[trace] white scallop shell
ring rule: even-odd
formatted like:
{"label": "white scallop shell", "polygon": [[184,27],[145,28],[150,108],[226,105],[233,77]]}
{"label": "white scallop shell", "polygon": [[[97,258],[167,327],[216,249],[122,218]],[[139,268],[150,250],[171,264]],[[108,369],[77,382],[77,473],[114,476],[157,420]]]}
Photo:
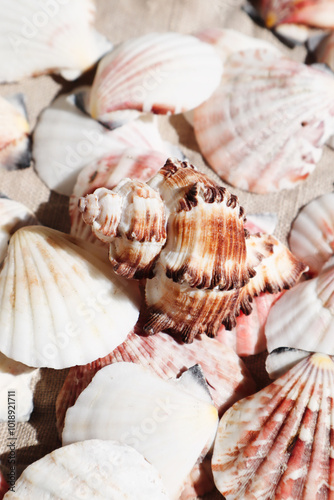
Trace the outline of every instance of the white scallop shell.
{"label": "white scallop shell", "polygon": [[101,56],[111,49],[112,44],[92,28],[95,18],[95,3],[91,0],[52,0],[42,3],[38,0],[17,0],[13,2],[9,0],[2,0],[1,32],[6,34],[0,40],[0,58],[2,62],[0,72],[0,82],[8,82],[17,81],[27,76],[33,76],[44,73],[55,72],[69,79],[75,79],[84,71],[91,67]]}
{"label": "white scallop shell", "polygon": [[325,72],[282,57],[277,57],[276,53],[264,50],[254,50],[235,53],[227,60],[220,85],[211,97],[194,111],[194,131],[202,153],[210,165],[221,178],[235,187],[257,193],[265,193],[292,188],[312,172],[322,155],[322,147],[334,131],[334,77]]}
{"label": "white scallop shell", "polygon": [[272,308],[269,314],[265,330],[269,352],[279,347],[290,347],[312,352],[323,352],[334,356],[334,310],[333,306],[334,288],[334,257],[332,257],[323,268],[318,277],[298,284],[283,295]]}
{"label": "white scallop shell", "polygon": [[17,168],[24,168],[29,166],[31,157],[30,152],[30,142],[29,137],[30,127],[27,118],[23,94],[18,94],[8,98],[0,97],[0,166],[10,170]]}
{"label": "white scallop shell", "polygon": [[21,227],[29,225],[37,224],[38,222],[35,216],[29,209],[19,202],[0,196],[0,263],[2,262],[7,252],[8,244],[11,236],[15,231]]}
{"label": "white scallop shell", "polygon": [[168,498],[159,475],[155,468],[144,459],[137,451],[130,447],[113,441],[92,439],[88,441],[78,442],[55,450],[27,467],[15,484],[14,492],[10,491],[4,496],[5,500],[31,499],[54,500],[58,499],[67,500],[90,498],[101,500],[111,499],[116,500],[167,500]]}
{"label": "white scallop shell", "polygon": [[[90,94],[87,97],[86,107],[91,116],[113,128],[115,122],[119,126],[120,111],[127,110],[134,112],[151,112],[161,114],[174,114],[184,112],[197,106],[210,96],[219,83],[222,71],[222,65],[214,49],[209,45],[194,37],[177,33],[169,32],[165,33],[152,33],[126,41],[104,57],[99,64]],[[113,116],[116,111],[117,115]]]}
{"label": "white scallop shell", "polygon": [[210,401],[210,397],[205,384],[198,370],[191,369],[184,373],[180,379],[164,381],[146,369],[134,363],[115,363],[101,369],[95,376],[90,384],[81,394],[74,405],[67,412],[63,434],[63,444],[93,438],[114,439],[134,447],[157,469],[161,476],[170,499],[177,499],[182,491],[184,483],[200,455],[211,446],[216,432],[218,417],[217,411]]}
{"label": "white scallop shell", "polygon": [[291,231],[289,237],[289,245],[292,251],[295,255],[309,266],[309,275],[314,276],[318,275],[324,264],[334,252],[334,193],[327,193],[313,200],[302,208],[293,222],[291,227]]}
{"label": "white scallop shell", "polygon": [[57,231],[39,226],[33,226],[19,229],[12,237],[0,276],[0,295],[1,299],[0,320],[1,337],[0,342],[0,349],[7,356],[30,366],[60,368],[86,363],[107,354],[124,340],[136,322],[138,315],[138,308],[134,296],[133,284],[121,280],[114,275],[109,265],[98,258],[92,249],[78,246],[73,238]]}
{"label": "white scallop shell", "polygon": [[275,379],[283,375],[300,361],[308,357],[311,353],[303,350],[283,347],[276,349],[269,354],[266,359],[266,370],[268,374],[271,379]]}

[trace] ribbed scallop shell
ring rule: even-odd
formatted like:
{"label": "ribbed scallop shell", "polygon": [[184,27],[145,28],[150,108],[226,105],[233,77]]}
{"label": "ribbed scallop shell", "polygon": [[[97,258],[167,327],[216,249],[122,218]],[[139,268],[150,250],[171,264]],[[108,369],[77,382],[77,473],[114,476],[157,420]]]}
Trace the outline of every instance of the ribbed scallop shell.
{"label": "ribbed scallop shell", "polygon": [[334,8],[332,0],[258,0],[254,2],[258,7],[260,13],[268,27],[271,28],[280,24],[286,24],[290,23],[297,24],[302,24],[327,29],[334,29]]}
{"label": "ribbed scallop shell", "polygon": [[283,376],[261,391],[235,404],[221,419],[215,444],[212,465],[216,486],[227,500],[242,498],[246,500],[292,499],[296,500],[303,499],[330,498],[334,485],[331,451],[333,444],[333,401],[334,363],[328,356],[321,354],[314,354],[298,364]]}
{"label": "ribbed scallop shell", "polygon": [[313,352],[324,352],[334,356],[334,258],[333,256],[321,271],[318,277],[299,284],[285,294],[273,307],[268,318],[265,331],[267,339],[268,350],[271,351],[279,347],[290,347]]}
{"label": "ribbed scallop shell", "polygon": [[202,153],[210,165],[223,180],[238,188],[258,193],[266,193],[284,189],[290,189],[309,175],[314,169],[322,154],[322,147],[334,131],[334,78],[330,74],[278,56],[274,52],[263,50],[254,50],[236,53],[229,58],[225,65],[221,84],[211,97],[194,111],[194,130]]}
{"label": "ribbed scallop shell", "polygon": [[[78,202],[80,197],[93,193],[95,189],[102,187],[109,189],[113,188],[123,179],[127,177],[137,180],[146,181],[149,179],[159,170],[166,160],[166,154],[151,150],[139,150],[130,148],[112,153],[86,166],[79,174],[70,199],[71,234],[87,241],[96,242],[96,238],[90,227],[85,224],[78,206]],[[124,139],[131,134],[131,128],[138,127],[140,122],[136,120],[116,129],[110,133],[116,135],[124,130]]]}
{"label": "ribbed scallop shell", "polygon": [[26,115],[24,100],[22,94],[18,94],[9,98],[0,97],[0,166],[10,170],[17,168],[24,168],[29,166],[30,162],[30,142],[29,137],[30,127]]}
{"label": "ribbed scallop shell", "polygon": [[88,441],[78,442],[55,450],[27,467],[16,483],[13,492],[8,492],[4,498],[10,500],[39,498],[53,500],[57,499],[68,500],[90,498],[98,500],[104,500],[108,498],[115,500],[145,500],[149,498],[160,500],[168,500],[160,477],[156,469],[131,447],[113,441],[93,439]]}
{"label": "ribbed scallop shell", "polygon": [[21,227],[29,225],[37,224],[38,222],[35,216],[29,209],[19,202],[0,196],[0,263],[2,262],[7,252],[8,244],[11,236],[15,231]]}
{"label": "ribbed scallop shell", "polygon": [[334,193],[327,193],[313,200],[302,208],[292,224],[291,231],[289,237],[289,246],[294,254],[309,266],[309,275],[314,276],[318,275],[325,262],[333,255],[334,249]]}
{"label": "ribbed scallop shell", "polygon": [[114,119],[113,114],[121,110],[131,110],[139,112],[151,112],[161,114],[172,114],[184,112],[195,107],[209,97],[218,84],[222,73],[222,65],[216,52],[210,45],[203,42],[194,37],[176,33],[169,32],[159,34],[153,33],[129,40],[123,43],[101,60],[88,98],[87,109],[92,117],[112,127],[119,122],[119,112]]}
{"label": "ribbed scallop shell", "polygon": [[83,215],[83,220],[92,227],[94,234],[100,239],[109,244],[109,258],[115,272],[122,277],[139,279],[151,276],[154,263],[166,240],[166,222],[164,205],[159,194],[145,183],[124,178],[113,190],[99,188],[92,194],[80,199],[80,209]]}
{"label": "ribbed scallop shell", "polygon": [[137,148],[168,152],[167,156],[171,154],[171,147],[163,141],[156,125],[152,119],[141,119],[135,120],[113,131],[109,130],[80,110],[75,103],[78,94],[67,94],[56,98],[50,106],[41,112],[34,131],[33,142],[33,154],[35,165],[35,170],[48,187],[62,194],[71,195],[79,173],[83,167],[101,159],[118,153],[126,148]]}
{"label": "ribbed scallop shell", "polygon": [[109,265],[97,257],[91,247],[82,248],[76,244],[73,238],[54,230],[38,226],[19,229],[11,239],[7,255],[0,276],[0,327],[1,331],[0,348],[5,355],[30,366],[60,368],[87,363],[107,354],[124,340],[137,321],[138,314],[136,294],[131,283],[123,281],[114,275]]}
{"label": "ribbed scallop shell", "polygon": [[252,378],[243,363],[233,350],[214,339],[203,336],[199,338],[195,338],[192,344],[180,344],[167,334],[161,333],[149,337],[145,337],[131,333],[124,342],[108,355],[87,365],[72,367],[57,398],[56,409],[58,431],[62,430],[66,410],[73,405],[80,394],[90,382],[97,371],[104,366],[117,362],[133,362],[148,368],[162,378],[166,380],[179,376],[185,368],[189,368],[196,363],[200,364],[209,387],[210,393],[219,412],[221,414],[234,402],[243,397],[254,392],[255,387]]}
{"label": "ribbed scallop shell", "polygon": [[0,82],[7,82],[18,81],[25,77],[46,73],[60,73],[64,78],[74,79],[90,67],[113,46],[91,26],[95,19],[95,4],[92,0],[50,1],[43,4],[37,0],[18,0],[14,2],[10,0],[2,0],[1,32],[7,34],[1,38],[0,47],[0,58],[2,62],[0,73]]}
{"label": "ribbed scallop shell", "polygon": [[199,457],[203,457],[211,446],[215,435],[218,421],[217,411],[211,403],[206,384],[198,368],[194,367],[186,372],[177,380],[162,380],[148,370],[134,363],[115,363],[99,370],[87,388],[81,393],[74,406],[68,409],[63,434],[63,444],[81,440],[98,438],[113,439],[132,446],[143,455],[157,469],[161,476],[170,499],[177,499],[182,491],[184,483]]}

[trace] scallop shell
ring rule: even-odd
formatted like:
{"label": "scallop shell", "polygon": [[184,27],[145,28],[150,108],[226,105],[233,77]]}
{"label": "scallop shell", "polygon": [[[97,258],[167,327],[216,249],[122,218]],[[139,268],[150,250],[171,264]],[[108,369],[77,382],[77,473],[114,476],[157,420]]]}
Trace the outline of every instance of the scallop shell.
{"label": "scallop shell", "polygon": [[322,147],[334,131],[334,105],[333,76],[318,69],[312,68],[285,58],[278,58],[274,52],[262,50],[235,53],[227,60],[220,86],[209,99],[194,111],[194,131],[202,153],[210,165],[223,180],[238,188],[258,193],[265,193],[294,188],[297,183],[305,179],[314,169],[322,154]]}
{"label": "scallop shell", "polygon": [[[78,176],[73,192],[71,196],[69,209],[71,218],[71,234],[87,241],[96,242],[97,239],[89,226],[84,223],[81,212],[79,211],[78,202],[80,197],[93,193],[95,189],[102,187],[109,189],[113,188],[123,179],[129,177],[136,180],[145,181],[149,179],[160,169],[162,164],[166,161],[166,154],[151,150],[139,150],[130,148],[112,153],[84,167]],[[137,122],[136,120],[115,130],[110,133],[117,134],[123,130],[128,135]],[[135,126],[138,127],[139,123]]]}
{"label": "scallop shell", "polygon": [[267,26],[271,28],[281,24],[301,24],[326,29],[334,29],[334,9],[332,0],[306,0],[302,1],[298,0],[258,0],[254,2],[258,7],[259,11]]}
{"label": "scallop shell", "polygon": [[108,264],[97,257],[91,247],[78,246],[73,238],[54,230],[38,226],[19,229],[11,239],[7,255],[0,276],[0,328],[1,332],[0,349],[7,356],[30,366],[40,367],[45,366],[59,369],[92,361],[98,357],[106,355],[124,340],[137,321],[138,314],[136,290],[130,282],[125,282],[114,275]]}
{"label": "scallop shell", "polygon": [[49,188],[66,195],[71,196],[79,172],[83,167],[104,157],[110,156],[130,147],[167,152],[167,156],[171,154],[171,147],[162,140],[155,122],[148,118],[135,120],[128,124],[113,131],[109,130],[80,110],[75,103],[77,94],[67,94],[56,98],[51,105],[41,113],[34,131],[33,142],[33,156],[37,173]]}
{"label": "scallop shell", "polygon": [[331,416],[333,412],[333,401],[332,392],[334,380],[334,363],[327,355],[314,354],[302,361],[283,376],[258,393],[237,403],[225,413],[220,422],[214,449],[212,465],[216,486],[227,500],[246,499],[268,500],[273,498],[298,500],[302,499],[329,498],[334,485],[331,469],[331,455],[333,424]]}
{"label": "scallop shell", "polygon": [[269,354],[266,359],[266,370],[268,374],[271,379],[275,379],[283,375],[300,361],[308,357],[312,353],[303,350],[284,347],[276,349]]}
{"label": "scallop shell", "polygon": [[30,127],[27,120],[26,111],[24,103],[24,98],[22,94],[18,94],[9,98],[0,97],[0,166],[10,170],[18,168],[24,168],[29,166],[31,157],[30,152],[30,142],[29,137]]}
{"label": "scallop shell", "polygon": [[144,337],[131,332],[126,340],[110,354],[87,365],[72,367],[57,398],[56,409],[58,431],[61,432],[65,415],[67,409],[74,404],[80,394],[90,382],[97,371],[107,365],[117,362],[133,362],[148,368],[162,378],[166,380],[180,375],[185,368],[189,368],[196,363],[200,364],[209,387],[210,393],[219,412],[221,414],[234,402],[243,397],[254,392],[255,385],[248,371],[240,359],[233,350],[214,339],[210,339],[205,336],[195,338],[192,344],[180,344],[167,334],[161,333],[148,337]]}
{"label": "scallop shell", "polygon": [[[218,85],[222,72],[222,65],[216,52],[210,45],[203,42],[194,37],[177,33],[168,32],[159,34],[153,33],[129,40],[123,43],[101,60],[90,92],[87,98],[86,107],[91,116],[112,128],[120,123],[120,111],[127,110],[132,110],[132,117],[141,112],[151,112],[161,114],[171,114],[181,113],[197,106],[211,95],[213,91]],[[127,112],[125,120],[129,118]]]}
{"label": "scallop shell", "polygon": [[334,286],[334,257],[332,257],[321,271],[318,277],[299,284],[285,294],[275,305],[270,312],[267,322],[265,332],[267,339],[268,350],[271,351],[279,347],[290,347],[313,352],[323,352],[334,356],[334,327],[333,308]]}
{"label": "scallop shell", "polygon": [[254,234],[258,232],[262,233],[273,234],[277,225],[278,221],[277,214],[273,213],[260,213],[258,214],[247,214],[247,219],[244,226],[249,232]]}
{"label": "scallop shell", "polygon": [[28,225],[39,224],[33,213],[29,209],[19,202],[0,196],[0,264],[3,260],[7,252],[8,245],[11,235],[15,233],[15,231],[21,227]]}
{"label": "scallop shell", "polygon": [[46,73],[60,73],[64,78],[75,79],[84,71],[91,67],[101,56],[111,49],[112,44],[92,28],[95,18],[95,3],[91,0],[52,1],[42,4],[37,0],[18,0],[14,2],[7,0],[2,1],[2,29],[7,34],[1,39],[0,50],[0,58],[2,62],[0,76],[0,82],[11,82],[20,80],[25,77]]}
{"label": "scallop shell", "polygon": [[334,251],[334,193],[327,193],[313,200],[302,208],[293,223],[289,237],[289,246],[294,254],[309,266],[309,270],[308,274],[312,277],[318,275],[325,262],[333,255]]}
{"label": "scallop shell", "polygon": [[146,184],[140,181],[133,181],[127,178],[122,181],[112,190],[99,188],[92,194],[80,199],[79,207],[82,212],[84,222],[90,225],[96,237],[109,244],[109,258],[116,273],[127,278],[139,279],[151,276],[154,263],[166,241],[165,212],[163,203],[158,193]]}
{"label": "scallop shell", "polygon": [[33,407],[33,389],[36,384],[39,377],[39,370],[31,368],[23,364],[8,358],[0,352],[0,398],[1,402],[0,409],[0,422],[9,422],[9,415],[15,415],[15,420],[19,422],[25,422],[29,420]]}
{"label": "scallop shell", "polygon": [[198,368],[188,370],[177,380],[162,380],[148,370],[134,363],[117,363],[104,367],[97,373],[89,385],[81,394],[74,405],[67,412],[63,434],[63,444],[93,438],[113,439],[132,446],[138,451],[157,469],[161,476],[170,499],[178,499],[185,481],[203,450],[207,452],[212,444],[216,431],[218,420],[217,410],[211,403],[206,384]]}
{"label": "scallop shell", "polygon": [[89,441],[79,442],[57,449],[27,467],[15,484],[14,492],[8,492],[4,498],[10,500],[39,498],[52,500],[60,499],[67,500],[89,498],[100,500],[110,498],[117,500],[127,499],[132,500],[142,500],[150,498],[162,500],[167,500],[168,496],[165,492],[161,479],[155,468],[131,447],[112,441],[94,439]]}

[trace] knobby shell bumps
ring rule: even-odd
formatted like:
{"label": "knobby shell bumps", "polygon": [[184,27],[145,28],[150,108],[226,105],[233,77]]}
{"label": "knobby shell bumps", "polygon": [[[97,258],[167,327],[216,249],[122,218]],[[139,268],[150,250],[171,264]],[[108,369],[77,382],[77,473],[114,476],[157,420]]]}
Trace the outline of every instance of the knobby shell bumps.
{"label": "knobby shell bumps", "polygon": [[109,245],[109,258],[116,273],[128,278],[146,278],[145,291],[145,302],[141,311],[141,321],[144,331],[151,334],[161,331],[180,335],[185,342],[191,342],[197,334],[205,333],[209,336],[215,336],[222,322],[228,329],[234,327],[240,310],[247,314],[252,311],[251,300],[263,291],[276,293],[295,284],[307,268],[271,235],[249,235],[244,226],[245,220],[244,211],[237,198],[187,162],[169,159],[164,166],[148,183],[124,179],[112,190],[101,188],[79,200],[79,207],[83,214],[84,221],[91,226],[95,235]]}

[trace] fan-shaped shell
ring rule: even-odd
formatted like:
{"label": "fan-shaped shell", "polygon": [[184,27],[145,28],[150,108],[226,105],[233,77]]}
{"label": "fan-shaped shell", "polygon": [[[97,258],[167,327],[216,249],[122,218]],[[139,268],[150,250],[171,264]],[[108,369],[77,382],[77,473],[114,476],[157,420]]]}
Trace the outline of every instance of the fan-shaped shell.
{"label": "fan-shaped shell", "polygon": [[7,255],[0,276],[0,327],[1,331],[0,348],[5,355],[29,366],[63,368],[92,361],[98,357],[106,355],[124,340],[139,316],[132,284],[115,276],[107,263],[98,258],[90,247],[83,248],[77,245],[73,238],[54,230],[38,226],[19,229],[11,239]]}
{"label": "fan-shaped shell", "polygon": [[222,73],[222,65],[216,52],[210,45],[203,42],[194,37],[171,32],[162,34],[153,33],[129,40],[120,45],[101,60],[88,98],[87,109],[92,117],[113,127],[113,121],[119,122],[119,112],[114,119],[113,114],[121,110],[131,110],[139,112],[151,112],[161,114],[180,113],[193,108],[208,98],[218,84]]}
{"label": "fan-shaped shell", "polygon": [[[166,162],[166,154],[157,151],[130,149],[124,149],[110,154],[86,166],[79,174],[71,196],[69,209],[71,218],[71,234],[87,241],[96,242],[96,238],[90,227],[86,225],[78,208],[78,202],[80,197],[93,193],[95,189],[102,187],[109,189],[113,189],[121,180],[128,177],[135,180],[146,181],[152,177],[161,167]],[[139,124],[136,120],[110,132],[116,135],[124,130],[125,137],[128,137],[131,129],[135,126],[139,128]]]}
{"label": "fan-shaped shell", "polygon": [[111,43],[92,28],[95,17],[95,5],[92,0],[50,1],[42,4],[37,0],[32,0],[28,2],[21,0],[14,2],[10,0],[2,0],[2,32],[7,34],[1,38],[0,49],[0,58],[2,62],[0,73],[0,82],[7,82],[17,81],[27,76],[35,76],[39,74],[55,72],[69,79],[74,79],[90,67],[104,54],[112,47]]}
{"label": "fan-shaped shell", "polygon": [[194,111],[194,130],[202,153],[210,165],[223,179],[233,186],[256,193],[264,193],[293,188],[296,184],[306,178],[314,169],[322,154],[322,147],[334,130],[334,77],[327,73],[284,58],[278,58],[274,52],[263,50],[240,52],[232,55],[225,64],[224,73],[219,87],[209,99]]}
{"label": "fan-shaped shell", "polygon": [[271,351],[279,347],[290,347],[313,352],[323,352],[334,355],[334,339],[333,335],[334,329],[333,305],[334,289],[334,257],[332,257],[324,267],[318,277],[299,284],[287,293],[275,304],[270,312],[267,322],[265,331],[267,339],[268,350]]}
{"label": "fan-shaped shell", "polygon": [[2,262],[7,252],[8,245],[11,235],[18,229],[23,226],[37,224],[38,222],[35,216],[29,209],[19,202],[0,196],[0,263]]}
{"label": "fan-shaped shell", "polygon": [[302,208],[293,223],[289,237],[289,246],[294,254],[309,266],[309,275],[314,276],[318,275],[324,264],[334,252],[334,193],[327,193],[313,200]]}
{"label": "fan-shaped shell", "polygon": [[216,486],[227,500],[243,498],[247,499],[268,500],[273,498],[298,500],[302,499],[329,498],[334,485],[331,469],[331,456],[333,425],[332,419],[333,403],[334,363],[328,356],[321,354],[314,354],[301,362],[283,376],[261,391],[235,404],[221,419],[215,444],[212,465]]}
{"label": "fan-shaped shell", "polygon": [[204,380],[197,369],[187,370],[180,379],[165,381],[135,363],[116,363],[105,367],[97,373],[87,388],[81,393],[74,406],[69,409],[66,416],[63,437],[64,444],[80,440],[93,438],[114,439],[132,446],[144,455],[147,460],[155,466],[162,478],[170,499],[179,498],[184,483],[192,468],[205,448],[205,455],[212,444],[217,426],[217,411],[211,403]]}
{"label": "fan-shaped shell", "polygon": [[18,94],[8,99],[0,96],[0,167],[4,167],[9,170],[28,167],[30,163],[30,142],[29,137],[30,127],[27,120],[23,94]]}
{"label": "fan-shaped shell", "polygon": [[58,432],[62,430],[66,410],[73,405],[80,394],[90,382],[97,371],[104,366],[117,362],[133,362],[149,368],[160,377],[166,380],[179,376],[182,372],[197,363],[200,364],[209,387],[210,393],[219,412],[221,414],[234,402],[243,397],[254,392],[254,383],[248,371],[240,359],[233,350],[214,339],[203,336],[199,338],[195,338],[192,344],[181,344],[175,341],[173,337],[163,333],[158,333],[154,336],[146,337],[131,333],[123,343],[107,356],[87,365],[72,367],[58,396],[56,406]]}
{"label": "fan-shaped shell", "polygon": [[10,500],[39,498],[53,500],[60,499],[67,500],[89,498],[100,500],[110,498],[117,500],[127,499],[132,500],[142,500],[150,498],[160,500],[168,500],[160,477],[155,468],[144,459],[142,455],[129,446],[112,441],[94,439],[88,441],[78,442],[55,450],[27,467],[16,483],[14,490],[7,493],[4,498]]}

